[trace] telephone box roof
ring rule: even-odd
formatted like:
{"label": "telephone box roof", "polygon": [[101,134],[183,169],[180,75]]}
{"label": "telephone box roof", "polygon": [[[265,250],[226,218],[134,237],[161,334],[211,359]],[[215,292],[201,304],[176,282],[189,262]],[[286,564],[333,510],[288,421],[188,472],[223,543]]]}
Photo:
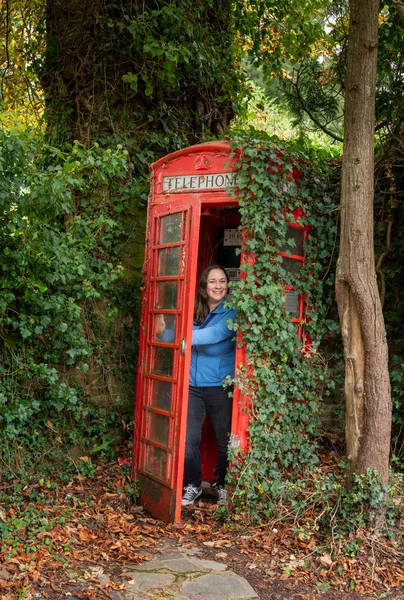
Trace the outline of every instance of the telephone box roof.
{"label": "telephone box roof", "polygon": [[172,153],[163,157],[151,164],[150,169],[153,171],[165,164],[172,162],[174,160],[193,154],[201,154],[205,152],[211,154],[215,154],[217,153],[229,155],[234,149],[231,141],[227,140],[216,140],[218,141],[207,142],[190,146]]}

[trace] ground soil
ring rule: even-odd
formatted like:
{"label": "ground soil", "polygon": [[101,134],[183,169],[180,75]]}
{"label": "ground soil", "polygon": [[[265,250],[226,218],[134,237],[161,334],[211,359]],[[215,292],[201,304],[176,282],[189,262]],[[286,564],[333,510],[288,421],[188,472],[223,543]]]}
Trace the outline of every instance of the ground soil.
{"label": "ground soil", "polygon": [[[93,478],[79,477],[67,485],[54,488],[24,488],[16,501],[7,501],[7,490],[3,487],[3,504],[0,508],[0,520],[5,523],[19,523],[14,535],[2,538],[0,548],[0,600],[60,600],[71,597],[82,600],[111,600],[114,590],[119,590],[127,579],[126,571],[131,565],[155,557],[163,546],[169,544],[178,549],[199,548],[198,556],[223,563],[250,583],[262,600],[373,600],[377,599],[404,600],[404,566],[401,553],[388,540],[381,543],[368,538],[366,532],[355,531],[355,536],[362,536],[361,549],[352,556],[343,549],[330,554],[326,546],[320,548],[321,539],[308,529],[309,539],[296,535],[294,524],[285,522],[257,524],[235,520],[229,522],[217,520],[215,498],[205,492],[195,507],[183,510],[181,525],[168,525],[151,517],[127,495],[125,489],[130,481],[127,474],[115,464],[101,467]],[[90,574],[98,570],[107,575],[113,587],[105,590]],[[33,541],[32,532],[35,525],[39,529]]]}
{"label": "ground soil", "polygon": [[245,557],[241,556],[237,550],[229,549],[226,557],[222,558],[216,556],[214,552],[204,550],[201,557],[213,560],[220,560],[226,563],[229,568],[247,580],[256,591],[261,600],[374,600],[377,598],[385,598],[391,600],[404,600],[404,588],[397,589],[388,591],[381,588],[370,595],[365,595],[353,592],[340,592],[329,588],[328,590],[322,591],[314,585],[305,585],[299,582],[294,581],[293,578],[284,579],[269,577],[266,574],[266,568],[265,561],[255,558],[254,563],[258,565],[253,569],[248,566],[249,562]]}
{"label": "ground soil", "polygon": [[[291,576],[279,575],[279,565],[274,566],[274,562],[269,554],[259,552],[259,547],[253,545],[251,553],[245,550],[241,551],[237,544],[224,544],[220,550],[203,542],[198,544],[201,551],[198,557],[224,562],[233,571],[246,579],[259,595],[260,600],[372,600],[384,598],[388,600],[404,600],[404,585],[389,589],[385,586],[375,585],[373,590],[368,593],[360,593],[353,591],[348,591],[352,580],[347,578],[346,584],[347,592],[340,589],[333,589],[332,585],[327,582],[309,585],[295,579]],[[247,538],[254,537],[253,529],[240,527],[234,538]],[[198,514],[198,507],[189,510],[185,515],[185,520],[189,522]],[[205,503],[209,508],[209,499]]]}
{"label": "ground soil", "polygon": [[[223,551],[218,551],[200,544],[198,557],[225,563],[229,569],[246,579],[254,589],[261,600],[374,600],[383,598],[387,600],[404,600],[404,587],[388,590],[382,587],[370,594],[362,594],[355,592],[342,592],[330,588],[322,592],[316,585],[305,585],[295,580],[291,577],[286,579],[267,575],[267,561],[262,557],[256,556],[252,557],[242,553],[235,547],[225,547]],[[86,582],[81,579],[82,575],[87,569],[96,566],[83,563],[80,568],[76,568],[72,570],[48,570],[40,585],[35,586],[36,592],[30,597],[40,600],[61,600],[72,596],[76,599],[85,600],[108,600],[112,597],[106,592],[94,588],[95,580],[88,579]],[[118,588],[127,581],[126,571],[127,567],[122,563],[103,564],[103,570],[115,583]],[[145,557],[151,558],[159,552],[160,544],[165,545],[162,539],[153,551],[145,553]],[[191,547],[196,547],[194,543],[184,545]],[[251,561],[253,557],[254,568],[251,568]]]}

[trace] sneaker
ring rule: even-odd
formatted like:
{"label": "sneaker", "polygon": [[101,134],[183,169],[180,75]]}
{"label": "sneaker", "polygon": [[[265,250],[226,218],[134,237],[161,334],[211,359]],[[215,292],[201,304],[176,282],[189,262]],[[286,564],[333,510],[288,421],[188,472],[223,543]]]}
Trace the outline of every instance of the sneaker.
{"label": "sneaker", "polygon": [[217,503],[220,504],[226,504],[227,497],[227,493],[225,488],[222,486],[218,486],[217,491]]}
{"label": "sneaker", "polygon": [[202,488],[196,486],[192,484],[188,484],[184,489],[184,492],[182,498],[182,506],[186,506],[194,504],[195,500],[201,496],[202,492]]}

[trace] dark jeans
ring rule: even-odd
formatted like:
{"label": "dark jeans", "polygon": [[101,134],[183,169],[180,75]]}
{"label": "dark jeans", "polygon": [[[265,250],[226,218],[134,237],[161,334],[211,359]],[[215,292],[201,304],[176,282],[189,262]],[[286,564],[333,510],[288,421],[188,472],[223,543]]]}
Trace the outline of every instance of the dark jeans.
{"label": "dark jeans", "polygon": [[213,428],[216,439],[218,452],[217,485],[224,486],[227,466],[227,449],[231,427],[232,407],[232,399],[228,396],[230,389],[225,390],[222,386],[214,387],[196,387],[190,386],[189,393],[186,445],[185,452],[185,465],[184,470],[186,483],[199,487],[201,483],[200,453],[199,448],[203,423],[207,413]]}

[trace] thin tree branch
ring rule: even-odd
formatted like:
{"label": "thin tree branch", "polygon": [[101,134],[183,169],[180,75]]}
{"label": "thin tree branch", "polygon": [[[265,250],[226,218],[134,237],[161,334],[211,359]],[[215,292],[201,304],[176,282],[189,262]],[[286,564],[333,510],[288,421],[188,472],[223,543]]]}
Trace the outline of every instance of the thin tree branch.
{"label": "thin tree branch", "polygon": [[298,100],[303,110],[316,125],[325,133],[337,141],[344,142],[343,138],[337,135],[332,132],[325,126],[321,124],[319,120],[315,117],[307,107],[300,93],[299,89],[298,84],[291,81],[292,84],[295,88]]}
{"label": "thin tree branch", "polygon": [[6,65],[2,73],[1,80],[0,93],[0,97],[3,98],[3,93],[5,81],[6,74],[10,67],[9,46],[9,21],[10,17],[9,0],[6,0],[5,6],[6,14],[6,24],[5,41],[6,61]]}

